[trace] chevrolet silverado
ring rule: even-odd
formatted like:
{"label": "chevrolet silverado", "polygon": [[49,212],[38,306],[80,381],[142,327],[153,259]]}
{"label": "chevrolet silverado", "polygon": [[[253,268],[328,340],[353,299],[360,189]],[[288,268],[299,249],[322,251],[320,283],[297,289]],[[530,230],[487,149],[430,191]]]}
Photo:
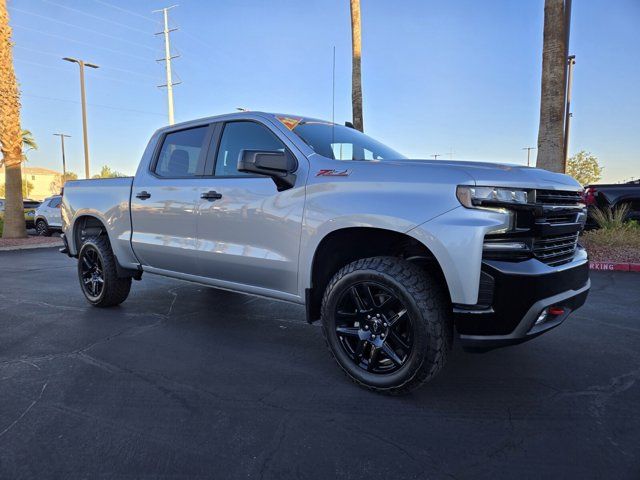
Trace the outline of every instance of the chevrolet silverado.
{"label": "chevrolet silverado", "polygon": [[304,117],[253,112],[239,112],[160,128],[152,135],[134,177],[66,182],[62,204],[63,252],[77,259],[79,284],[88,302],[97,307],[117,306],[127,298],[133,281],[148,273],[305,305],[308,322],[320,320],[327,346],[340,367],[353,381],[374,391],[404,393],[432,379],[442,368],[455,337],[466,349],[483,350],[523,342],[557,326],[584,303],[590,286],[586,253],[577,240],[587,218],[579,184],[569,176],[521,166],[470,162],[412,160],[353,128]]}

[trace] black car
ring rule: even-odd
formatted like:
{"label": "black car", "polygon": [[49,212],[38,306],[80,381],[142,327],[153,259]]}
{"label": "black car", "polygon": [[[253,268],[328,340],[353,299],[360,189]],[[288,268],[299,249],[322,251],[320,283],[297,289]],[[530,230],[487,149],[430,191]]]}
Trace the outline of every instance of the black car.
{"label": "black car", "polygon": [[[595,208],[604,209],[609,208],[613,210],[620,206],[625,205],[629,205],[629,211],[627,215],[627,220],[636,220],[640,221],[640,180],[633,181],[621,184],[595,184],[586,186],[584,192],[584,201],[590,212]],[[597,227],[590,214],[587,223],[587,228],[593,228]]]}

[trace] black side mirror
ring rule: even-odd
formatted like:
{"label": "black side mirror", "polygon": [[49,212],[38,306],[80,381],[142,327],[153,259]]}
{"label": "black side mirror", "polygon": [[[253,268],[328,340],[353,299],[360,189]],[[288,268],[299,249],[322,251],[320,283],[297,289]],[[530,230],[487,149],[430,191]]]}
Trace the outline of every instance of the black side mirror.
{"label": "black side mirror", "polygon": [[293,173],[297,167],[297,163],[295,157],[287,151],[283,152],[277,151],[242,150],[238,160],[238,171],[248,173],[263,175],[271,177],[274,181],[279,192],[280,191],[293,187],[297,176]]}

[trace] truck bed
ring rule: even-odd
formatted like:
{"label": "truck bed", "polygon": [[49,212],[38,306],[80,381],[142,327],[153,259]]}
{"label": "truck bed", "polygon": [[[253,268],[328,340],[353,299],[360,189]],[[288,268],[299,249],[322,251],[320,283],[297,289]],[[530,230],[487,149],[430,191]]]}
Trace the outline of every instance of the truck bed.
{"label": "truck bed", "polygon": [[117,177],[119,178],[97,179],[69,181],[65,185],[63,193],[63,202],[66,206],[63,210],[68,217],[67,224],[72,224],[73,220],[82,216],[95,217],[109,228],[111,241],[113,250],[121,264],[136,263],[130,243],[131,235],[131,226],[130,205],[133,177]]}

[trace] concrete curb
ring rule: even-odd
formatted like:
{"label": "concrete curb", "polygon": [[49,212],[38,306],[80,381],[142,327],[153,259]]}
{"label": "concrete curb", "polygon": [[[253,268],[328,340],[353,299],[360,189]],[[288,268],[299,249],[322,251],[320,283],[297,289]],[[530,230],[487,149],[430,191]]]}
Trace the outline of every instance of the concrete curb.
{"label": "concrete curb", "polygon": [[57,243],[50,243],[34,244],[20,245],[12,246],[0,247],[0,251],[9,251],[26,250],[30,249],[53,248],[59,248],[63,246],[62,242]]}
{"label": "concrete curb", "polygon": [[635,272],[640,273],[640,264],[619,263],[611,262],[598,262],[590,261],[589,266],[590,270],[603,271],[620,271]]}

